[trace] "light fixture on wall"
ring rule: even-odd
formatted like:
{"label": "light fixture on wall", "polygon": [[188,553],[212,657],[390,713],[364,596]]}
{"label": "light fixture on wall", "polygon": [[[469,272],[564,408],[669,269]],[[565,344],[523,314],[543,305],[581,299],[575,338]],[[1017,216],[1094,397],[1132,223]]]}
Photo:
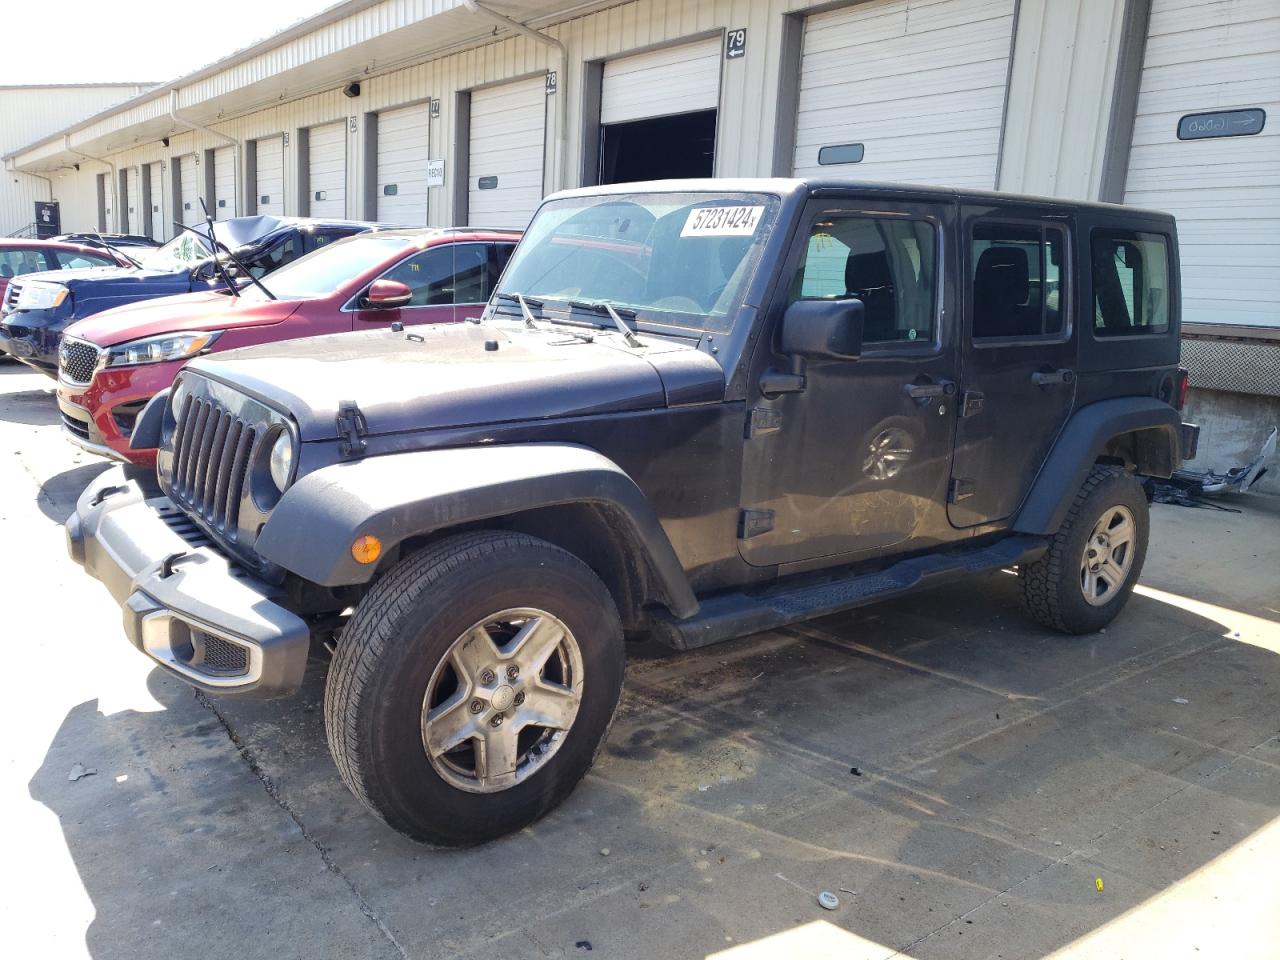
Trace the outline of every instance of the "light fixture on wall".
{"label": "light fixture on wall", "polygon": [[166,148],[170,146],[170,141],[169,137],[163,137],[161,141],[162,145]]}
{"label": "light fixture on wall", "polygon": [[344,87],[342,91],[344,95],[349,98],[356,98],[360,96],[361,92],[361,87],[360,83],[356,81],[352,81]]}

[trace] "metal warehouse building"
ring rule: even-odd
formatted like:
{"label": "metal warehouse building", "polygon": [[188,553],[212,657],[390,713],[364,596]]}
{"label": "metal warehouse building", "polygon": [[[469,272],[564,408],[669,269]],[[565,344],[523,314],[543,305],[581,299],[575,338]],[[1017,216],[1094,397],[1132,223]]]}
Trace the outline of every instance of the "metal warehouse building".
{"label": "metal warehouse building", "polygon": [[343,216],[413,224],[523,226],[545,194],[565,187],[675,176],[814,175],[955,185],[1129,203],[1172,211],[1180,220],[1186,364],[1193,370],[1194,411],[1205,427],[1200,464],[1225,468],[1248,454],[1280,415],[1280,7],[1278,0],[873,0],[812,4],[796,0],[634,0],[575,4],[545,0],[349,0],[252,47],[12,152],[4,159],[12,179],[31,178],[61,204],[63,225],[172,236],[171,221],[199,218],[201,198],[218,217],[258,213]]}

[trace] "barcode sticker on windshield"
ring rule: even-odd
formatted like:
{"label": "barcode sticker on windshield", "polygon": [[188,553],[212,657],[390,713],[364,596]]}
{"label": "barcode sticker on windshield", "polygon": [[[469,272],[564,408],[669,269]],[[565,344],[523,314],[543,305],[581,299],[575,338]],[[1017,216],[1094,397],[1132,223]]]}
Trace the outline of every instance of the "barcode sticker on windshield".
{"label": "barcode sticker on windshield", "polygon": [[754,234],[765,208],[761,206],[728,206],[699,208],[691,211],[681,232],[681,237],[704,236],[750,236]]}

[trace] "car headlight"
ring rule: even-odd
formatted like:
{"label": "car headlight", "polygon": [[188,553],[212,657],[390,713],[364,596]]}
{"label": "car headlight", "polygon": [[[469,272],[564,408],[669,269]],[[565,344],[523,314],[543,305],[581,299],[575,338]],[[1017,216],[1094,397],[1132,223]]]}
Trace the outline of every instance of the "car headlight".
{"label": "car headlight", "polygon": [[220,336],[220,332],[187,332],[175,334],[165,334],[126,342],[109,348],[105,366],[110,367],[162,362],[187,359],[196,355],[208,347]]}
{"label": "car headlight", "polygon": [[175,419],[179,417],[182,411],[182,405],[185,399],[187,392],[186,384],[184,380],[179,380],[171,392],[170,397],[170,409]]}
{"label": "car headlight", "polygon": [[294,452],[293,439],[287,431],[281,431],[274,442],[269,455],[269,472],[272,481],[280,492],[284,492],[291,478],[294,458]]}
{"label": "car headlight", "polygon": [[14,310],[46,310],[55,308],[63,303],[70,295],[69,289],[61,284],[41,281],[29,281],[22,284]]}

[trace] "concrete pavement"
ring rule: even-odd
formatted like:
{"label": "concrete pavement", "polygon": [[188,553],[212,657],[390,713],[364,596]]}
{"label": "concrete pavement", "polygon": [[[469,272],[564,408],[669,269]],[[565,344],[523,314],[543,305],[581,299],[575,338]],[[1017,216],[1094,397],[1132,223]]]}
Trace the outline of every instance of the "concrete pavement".
{"label": "concrete pavement", "polygon": [[[1013,578],[1002,574],[680,657],[633,656],[624,703],[600,764],[562,808],[523,833],[472,851],[435,851],[407,842],[367,815],[341,784],[323,745],[323,661],[313,661],[302,696],[268,704],[204,698],[162,675],[124,642],[115,604],[66,557],[58,523],[102,463],[61,439],[48,380],[3,363],[0,377],[0,521],[5,649],[0,718],[7,735],[0,786],[6,852],[0,915],[9,956],[200,957],[721,957],[1258,957],[1280,957],[1280,500],[1243,496],[1238,514],[1158,506],[1143,587],[1107,632],[1074,640],[1043,632],[1020,615]],[[841,905],[828,913],[814,900],[821,889],[837,893]],[[76,763],[98,772],[73,782],[67,776]]]}

